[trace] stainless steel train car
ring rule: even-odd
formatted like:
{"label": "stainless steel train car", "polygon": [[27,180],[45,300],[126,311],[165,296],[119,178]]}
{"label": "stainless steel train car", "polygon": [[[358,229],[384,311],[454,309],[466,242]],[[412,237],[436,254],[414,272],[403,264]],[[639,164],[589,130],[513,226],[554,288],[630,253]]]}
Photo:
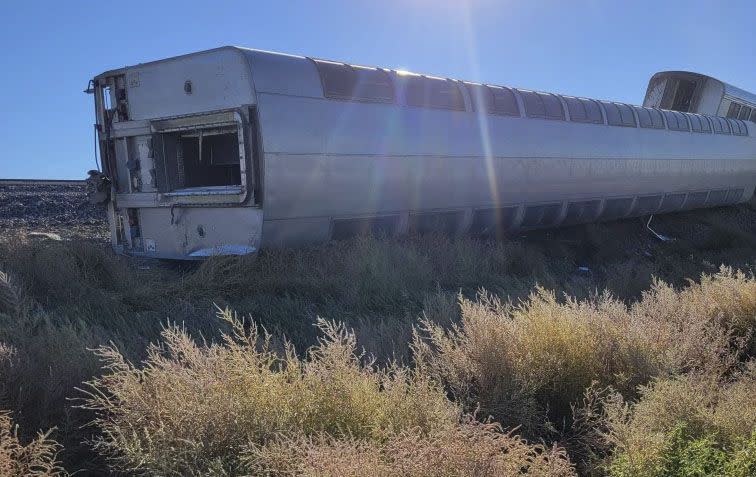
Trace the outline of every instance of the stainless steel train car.
{"label": "stainless steel train car", "polygon": [[756,123],[756,95],[706,75],[682,71],[666,71],[657,73],[650,80],[644,100],[643,106],[718,116],[749,121]]}
{"label": "stainless steel train car", "polygon": [[189,259],[218,254],[246,254],[267,247],[315,243],[371,231],[394,235],[434,231],[487,235],[747,202],[756,187],[756,127],[741,120],[663,110],[443,78],[235,47],[225,47],[104,72],[93,79],[88,90],[95,96],[96,128],[103,172],[92,174],[97,195],[108,205],[113,245],[118,252],[147,257]]}

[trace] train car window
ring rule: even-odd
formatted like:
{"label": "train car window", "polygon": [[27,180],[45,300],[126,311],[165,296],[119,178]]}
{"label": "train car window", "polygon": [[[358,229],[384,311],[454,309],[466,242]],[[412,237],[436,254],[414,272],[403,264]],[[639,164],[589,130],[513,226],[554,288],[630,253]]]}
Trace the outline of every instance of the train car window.
{"label": "train car window", "polygon": [[751,113],[750,117],[750,121],[755,122],[756,124],[756,108],[754,108]]}
{"label": "train car window", "polygon": [[719,134],[730,134],[730,126],[726,119],[721,117],[709,117],[712,124],[714,133]]}
{"label": "train car window", "polygon": [[492,109],[489,109],[489,113],[516,116],[520,116],[519,107],[513,91],[509,88],[494,86],[485,86],[491,93],[493,100],[492,105]]}
{"label": "train car window", "polygon": [[693,192],[689,193],[687,199],[684,204],[684,208],[688,209],[692,209],[701,207],[705,204],[708,194],[705,190],[701,192]]}
{"label": "train car window", "polygon": [[355,77],[353,70],[348,66],[344,64],[330,62],[317,60],[314,60],[321,78],[325,96],[333,98],[350,98],[354,87]]}
{"label": "train car window", "polygon": [[661,207],[659,212],[668,212],[675,211],[681,209],[683,204],[685,200],[686,194],[682,193],[675,194],[668,194],[664,196]]}
{"label": "train car window", "polygon": [[462,216],[461,212],[450,212],[425,213],[415,214],[410,214],[408,221],[408,227],[409,233],[414,234],[440,233],[453,234],[457,231]]}
{"label": "train car window", "polygon": [[522,96],[527,115],[528,117],[545,118],[546,116],[546,110],[542,99],[537,93],[528,91],[518,90]]}
{"label": "train car window", "polygon": [[321,78],[324,96],[335,99],[358,100],[382,102],[393,102],[394,98],[393,87],[388,73],[382,70],[364,67],[354,67],[345,64],[319,60],[314,60]]}
{"label": "train car window", "polygon": [[689,111],[694,92],[697,84],[693,81],[678,79],[677,81],[677,86],[671,109],[678,111]]}
{"label": "train car window", "polygon": [[600,208],[601,202],[600,200],[589,200],[591,201],[570,202],[568,205],[566,215],[561,225],[572,225],[594,221],[597,217]]}
{"label": "train car window", "polygon": [[603,124],[603,119],[599,106],[594,100],[565,96],[562,98],[565,100],[570,116],[571,121],[581,122]]}
{"label": "train car window", "polygon": [[620,103],[602,102],[606,111],[608,124],[617,126],[636,127],[636,123],[630,106]]}
{"label": "train car window", "polygon": [[522,90],[516,90],[521,94],[523,99],[527,116],[531,118],[549,119],[564,120],[565,118],[563,109],[560,101],[555,95],[547,93],[540,93],[532,91]]}
{"label": "train car window", "polygon": [[664,110],[663,113],[667,122],[668,128],[669,130],[680,131],[691,131],[684,113],[677,111],[672,111]]}
{"label": "train car window", "polygon": [[635,203],[633,214],[640,215],[647,215],[652,214],[658,210],[661,204],[662,200],[662,196],[658,195],[653,196],[642,196],[638,197]]}
{"label": "train car window", "polygon": [[524,227],[549,226],[554,224],[559,217],[563,205],[556,203],[558,204],[552,204],[531,206],[527,207],[521,224]]}
{"label": "train car window", "polygon": [[738,119],[744,120],[748,120],[751,114],[752,110],[753,109],[747,106],[742,106],[742,107],[738,116]]}
{"label": "train car window", "polygon": [[731,126],[732,134],[742,136],[748,136],[748,131],[745,122],[735,119],[727,119],[727,121]]}
{"label": "train car window", "polygon": [[508,88],[470,83],[465,83],[476,109],[491,114],[513,116],[520,116],[519,106],[512,90]]}
{"label": "train car window", "polygon": [[394,91],[393,84],[388,73],[384,70],[373,68],[357,66],[352,66],[357,75],[356,84],[353,93],[353,97],[357,99],[385,102],[394,102]]}
{"label": "train car window", "polygon": [[465,111],[465,106],[464,99],[458,85],[454,82],[449,80],[438,78],[432,78],[421,76],[405,76],[405,93],[407,105],[411,106],[433,108],[448,109]]}
{"label": "train car window", "polygon": [[493,107],[493,95],[490,89],[482,84],[470,83],[464,83],[471,98],[474,111],[481,111],[489,113]]}
{"label": "train car window", "polygon": [[745,189],[740,188],[738,189],[731,189],[728,191],[726,199],[725,199],[728,204],[733,204],[738,202],[741,200],[744,190]]}
{"label": "train car window", "polygon": [[620,198],[618,199],[607,199],[605,202],[604,209],[601,215],[601,220],[613,220],[622,218],[629,214],[633,202],[633,198]]}
{"label": "train car window", "polygon": [[634,108],[638,116],[640,126],[644,128],[648,128],[665,129],[662,113],[657,109],[635,106]]}
{"label": "train car window", "polygon": [[693,132],[704,133],[711,133],[711,127],[709,121],[705,117],[695,114],[689,113],[685,113],[690,123]]}
{"label": "train car window", "polygon": [[741,105],[735,102],[731,102],[728,112],[726,116],[728,118],[737,118],[739,114],[741,107]]}
{"label": "train car window", "polygon": [[728,190],[710,190],[706,204],[707,206],[723,205],[726,201],[727,194]]}
{"label": "train car window", "polygon": [[517,207],[503,207],[505,208],[487,209],[476,210],[473,215],[473,219],[468,232],[473,235],[483,236],[504,237],[509,229],[510,229],[516,215]]}
{"label": "train car window", "polygon": [[565,114],[561,102],[557,96],[552,94],[539,93],[543,100],[544,104],[546,108],[547,117],[551,119],[558,119],[565,120]]}

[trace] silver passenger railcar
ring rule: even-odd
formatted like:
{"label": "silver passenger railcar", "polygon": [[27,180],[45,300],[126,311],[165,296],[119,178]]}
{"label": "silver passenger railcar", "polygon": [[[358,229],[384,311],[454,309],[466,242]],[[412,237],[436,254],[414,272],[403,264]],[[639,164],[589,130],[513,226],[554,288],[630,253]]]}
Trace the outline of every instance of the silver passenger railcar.
{"label": "silver passenger railcar", "polygon": [[94,77],[89,91],[94,93],[98,140],[102,158],[101,196],[108,204],[113,244],[118,252],[142,256],[186,259],[211,255],[252,253],[262,247],[313,243],[375,230],[394,235],[431,231],[493,235],[506,231],[566,225],[745,202],[753,195],[756,182],[756,131],[742,120],[670,111],[448,79],[234,47],[226,47],[110,71]]}
{"label": "silver passenger railcar", "polygon": [[712,77],[696,73],[681,71],[666,71],[657,73],[652,77],[649,83],[643,105],[647,107],[654,107],[679,111],[712,115],[749,121],[756,123],[756,95],[718,80]]}

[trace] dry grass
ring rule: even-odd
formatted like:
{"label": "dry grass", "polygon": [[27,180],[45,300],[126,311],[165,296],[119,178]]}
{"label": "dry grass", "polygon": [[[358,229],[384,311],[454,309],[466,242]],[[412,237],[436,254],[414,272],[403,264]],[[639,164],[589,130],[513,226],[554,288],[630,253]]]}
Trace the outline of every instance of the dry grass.
{"label": "dry grass", "polygon": [[723,268],[718,274],[704,277],[680,292],[659,280],[636,304],[628,306],[606,294],[587,301],[558,301],[553,293],[540,290],[518,305],[506,303],[484,292],[475,301],[460,297],[461,321],[448,329],[425,319],[416,333],[413,346],[418,370],[443,383],[452,396],[469,411],[477,409],[484,416],[491,416],[507,428],[519,426],[530,439],[562,440],[575,455],[586,455],[592,452],[579,448],[586,444],[574,434],[585,431],[574,426],[575,409],[590,386],[611,386],[629,399],[636,397],[636,388],[657,376],[668,376],[685,372],[717,371],[724,375],[752,352],[756,309],[756,279],[742,273]]}
{"label": "dry grass", "polygon": [[[0,362],[0,408],[12,410],[22,442],[32,441],[40,429],[58,428],[52,436],[64,445],[61,455],[68,471],[104,472],[103,463],[85,442],[97,438],[97,429],[80,427],[93,418],[92,411],[71,406],[77,385],[102,376],[97,357],[87,349],[112,342],[130,364],[146,359],[148,342],[159,341],[164,322],[170,317],[193,339],[217,344],[220,338],[213,303],[246,312],[273,334],[271,345],[278,354],[286,337],[298,349],[300,364],[309,359],[304,351],[318,343],[315,322],[319,316],[345,323],[386,373],[393,359],[398,373],[414,373],[409,343],[420,315],[443,332],[455,322],[464,333],[463,315],[479,314],[480,329],[471,353],[455,345],[453,363],[432,371],[451,394],[471,411],[484,400],[481,416],[496,414],[507,430],[519,425],[522,435],[565,443],[578,463],[608,450],[597,443],[595,430],[603,425],[580,404],[583,390],[594,381],[615,386],[629,400],[640,398],[634,387],[655,377],[715,370],[723,380],[754,352],[754,292],[753,213],[740,208],[658,217],[654,224],[658,231],[678,238],[666,244],[650,239],[641,224],[635,221],[537,233],[503,242],[433,236],[386,240],[362,238],[299,250],[271,250],[251,258],[214,258],[194,267],[170,267],[113,256],[105,247],[87,242],[53,242],[15,236],[0,236],[0,340],[14,356]],[[337,441],[319,441],[319,429],[305,437],[321,447],[361,445],[372,438],[342,435]],[[534,296],[531,311],[501,304],[526,300],[538,284],[546,291]],[[518,324],[508,331],[484,327],[486,320],[506,322],[501,315]],[[749,272],[717,274],[721,262]],[[382,456],[388,440],[370,448]],[[575,273],[578,265],[591,268],[588,274]],[[489,290],[486,299],[477,300],[479,289]],[[700,284],[686,282],[705,274]],[[609,288],[611,296],[599,292]]]}
{"label": "dry grass", "polygon": [[[354,335],[342,326],[319,320],[322,336],[319,345],[309,350],[306,359],[299,358],[289,346],[282,356],[271,351],[269,336],[262,334],[254,324],[238,321],[227,309],[219,315],[233,330],[223,336],[223,344],[196,344],[179,326],[165,328],[161,345],[152,345],[142,367],[131,366],[114,347],[99,348],[98,355],[105,360],[106,374],[90,382],[83,406],[97,413],[96,425],[103,431],[102,438],[94,443],[95,449],[107,455],[116,469],[165,475],[238,475],[289,460],[282,442],[319,437],[311,442],[312,450],[322,455],[342,448],[354,450],[343,458],[356,466],[362,458],[369,459],[397,446],[408,453],[421,451],[415,444],[450,452],[443,460],[436,456],[434,461],[461,469],[479,466],[546,469],[550,466],[562,473],[539,473],[535,475],[566,475],[571,467],[561,451],[548,453],[537,447],[530,447],[515,437],[500,435],[493,427],[459,427],[460,411],[431,380],[411,370],[395,365],[384,368],[362,363]],[[470,454],[479,440],[500,453],[476,458]],[[298,455],[303,466],[320,466],[305,454]],[[427,455],[418,465],[433,466],[434,455]],[[319,475],[335,475],[335,467],[315,472]]]}
{"label": "dry grass", "polygon": [[[750,361],[744,369],[725,379],[715,373],[696,373],[657,380],[641,389],[641,400],[628,405],[620,396],[614,396],[606,402],[606,416],[609,424],[606,436],[614,450],[605,467],[612,475],[621,476],[641,475],[648,476],[683,475],[681,468],[709,468],[707,475],[747,476],[756,474],[756,377],[756,361]],[[699,447],[691,449],[691,443]]]}
{"label": "dry grass", "polygon": [[630,391],[660,372],[662,364],[648,349],[648,343],[643,332],[634,326],[625,305],[607,295],[603,295],[595,302],[570,300],[560,304],[553,293],[541,290],[519,305],[511,305],[483,292],[476,301],[460,298],[462,317],[460,322],[448,329],[424,320],[415,337],[414,348],[418,369],[444,384],[454,397],[470,410],[478,408],[484,416],[491,416],[508,428],[521,426],[526,435],[532,437],[545,436],[551,428],[569,416],[571,404],[581,397],[588,386],[595,380]]}
{"label": "dry grass", "polygon": [[485,477],[521,475],[551,477],[574,476],[575,472],[563,450],[530,445],[517,436],[502,433],[498,425],[467,420],[460,425],[424,434],[415,428],[405,430],[378,444],[354,438],[337,440],[326,436],[278,440],[265,446],[253,447],[246,452],[245,457],[253,474],[279,476],[387,477],[391,476],[422,477],[470,476]]}
{"label": "dry grass", "polygon": [[57,461],[59,445],[49,438],[50,432],[44,433],[39,433],[37,437],[25,445],[21,443],[18,437],[18,430],[7,413],[0,411],[0,475],[7,477],[48,476],[60,476],[65,474]]}

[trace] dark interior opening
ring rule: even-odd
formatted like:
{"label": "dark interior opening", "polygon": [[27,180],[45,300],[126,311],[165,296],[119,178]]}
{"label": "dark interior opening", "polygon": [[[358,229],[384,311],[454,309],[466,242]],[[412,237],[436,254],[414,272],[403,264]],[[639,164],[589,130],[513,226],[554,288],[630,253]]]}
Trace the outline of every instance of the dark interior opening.
{"label": "dark interior opening", "polygon": [[180,138],[179,175],[183,178],[180,182],[184,188],[195,187],[240,185],[241,181],[239,149],[237,133],[228,133],[205,135],[185,135]]}
{"label": "dark interior opening", "polygon": [[455,210],[448,212],[440,212],[413,214],[410,215],[408,221],[408,229],[410,234],[419,234],[440,233],[451,234],[455,233],[458,227],[461,214]]}
{"label": "dark interior opening", "polygon": [[672,105],[670,109],[677,111],[686,112],[690,112],[691,103],[695,89],[696,83],[693,81],[679,79],[677,82],[677,86]]}

